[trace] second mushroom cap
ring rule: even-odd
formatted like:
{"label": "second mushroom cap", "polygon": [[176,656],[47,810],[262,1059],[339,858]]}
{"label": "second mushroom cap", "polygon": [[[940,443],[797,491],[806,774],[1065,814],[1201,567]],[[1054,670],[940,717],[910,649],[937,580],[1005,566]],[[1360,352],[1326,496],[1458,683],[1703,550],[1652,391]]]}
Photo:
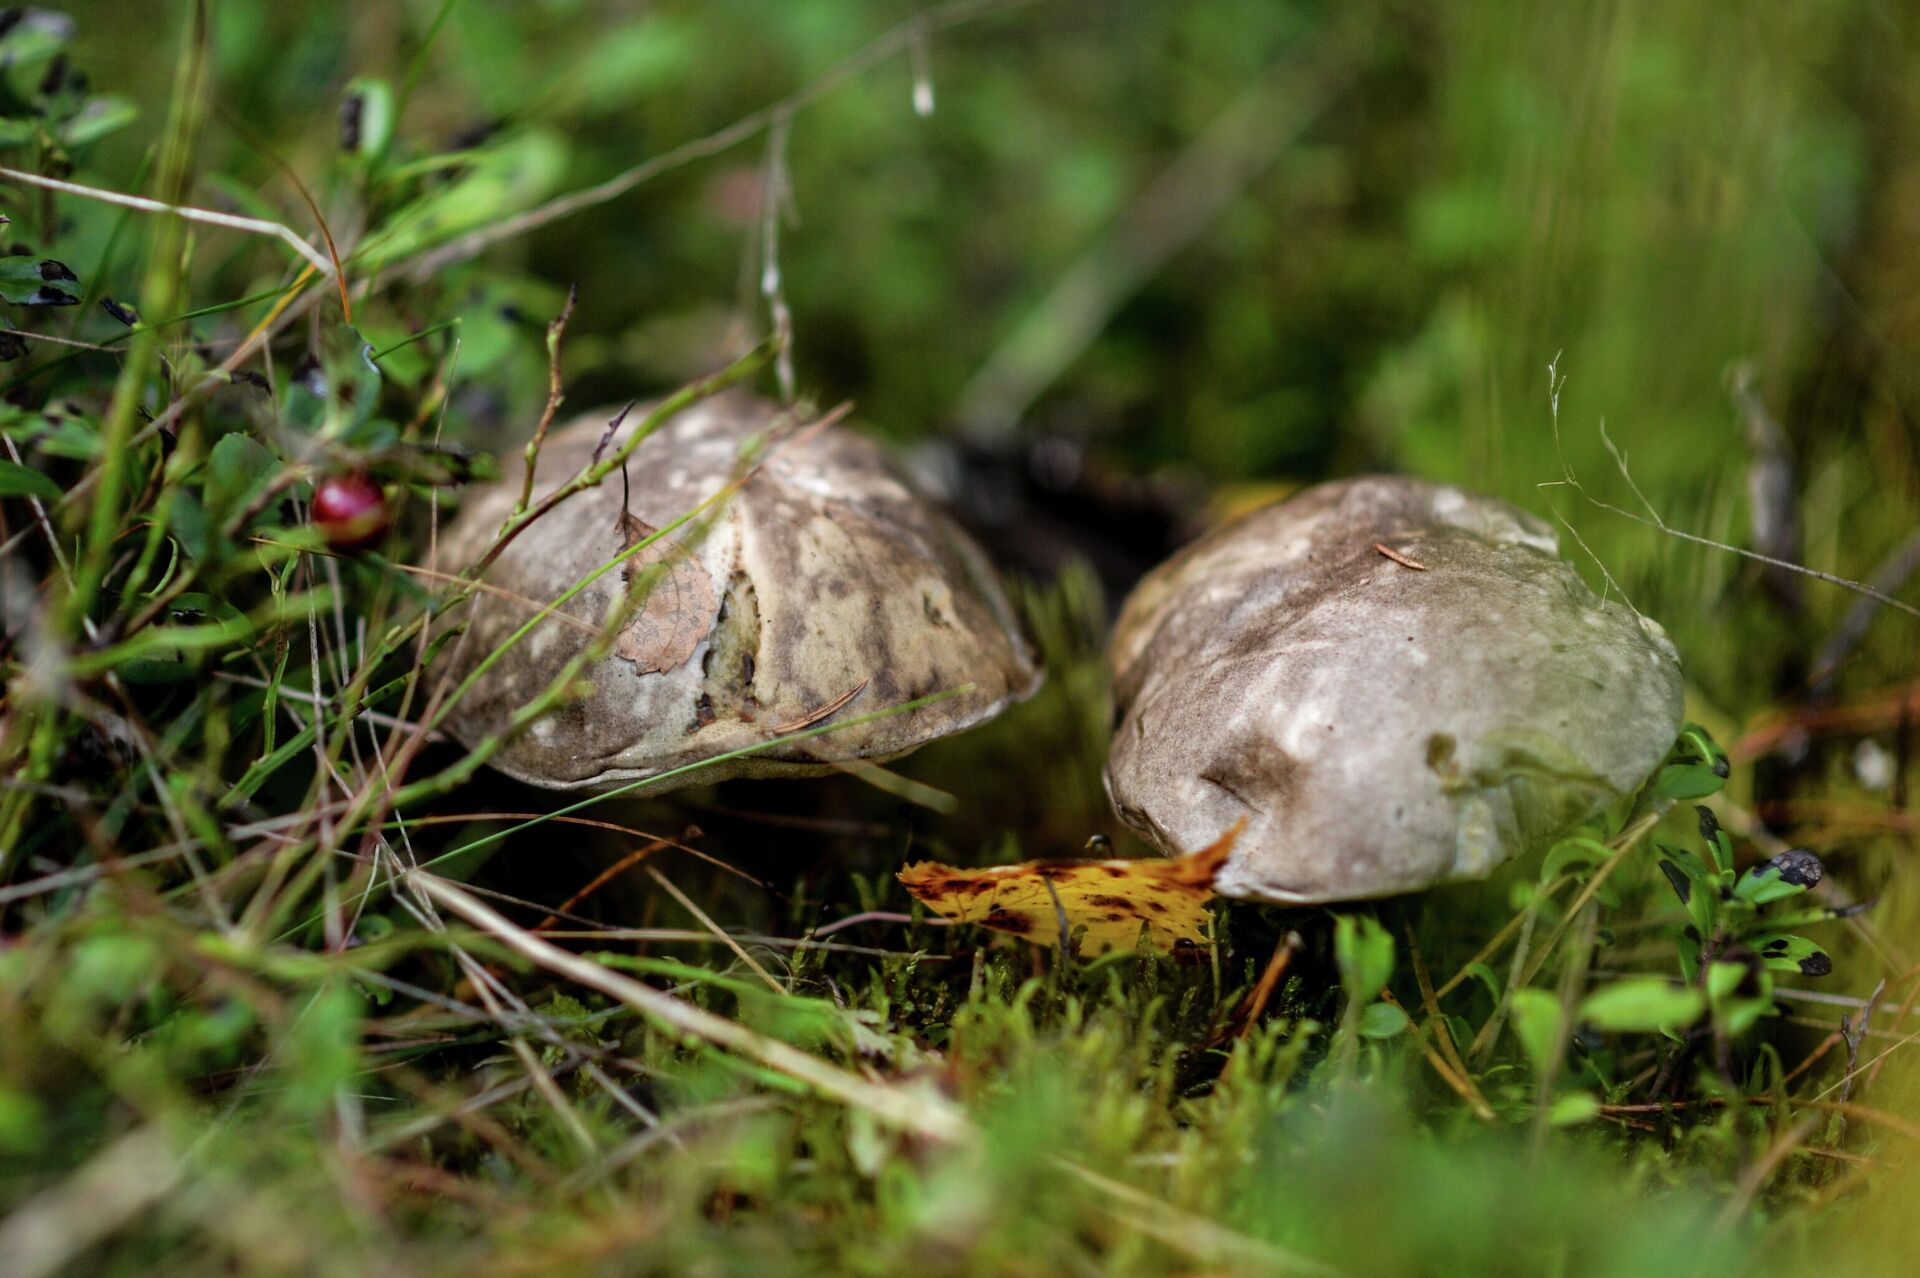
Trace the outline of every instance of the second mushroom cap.
{"label": "second mushroom cap", "polygon": [[1485,873],[1500,861],[1554,837],[1637,787],[1665,755],[1681,725],[1682,687],[1677,655],[1659,628],[1619,603],[1598,599],[1562,559],[1551,527],[1511,505],[1442,485],[1372,476],[1320,486],[1219,529],[1150,574],[1124,605],[1111,654],[1121,718],[1106,777],[1119,816],[1169,854],[1202,848],[1243,818],[1247,823],[1216,886],[1225,894],[1301,903],[1386,896]]}

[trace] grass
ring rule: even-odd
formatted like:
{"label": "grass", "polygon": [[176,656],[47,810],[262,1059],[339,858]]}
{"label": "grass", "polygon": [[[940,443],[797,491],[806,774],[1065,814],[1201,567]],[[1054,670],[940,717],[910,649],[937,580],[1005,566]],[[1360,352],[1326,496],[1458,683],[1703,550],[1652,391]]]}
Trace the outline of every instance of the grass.
{"label": "grass", "polygon": [[[1742,37],[1813,60],[1768,73],[1787,103],[1704,119],[1713,146],[1642,189],[1654,135],[1686,113],[1684,65],[1732,98],[1750,73],[1682,55],[1725,45],[1716,21],[1590,11],[1591,49],[1494,6],[1463,6],[1433,41],[1407,40],[1390,6],[1329,28],[1305,5],[1138,17],[1151,41],[1078,28],[1046,6],[952,5],[891,30],[868,5],[842,0],[747,40],[733,10],[609,25],[600,11],[419,4],[370,16],[355,55],[230,6],[181,5],[178,60],[36,15],[5,30],[9,168],[220,215],[210,222],[19,181],[7,186],[10,321],[0,542],[6,693],[0,751],[0,1273],[1737,1273],[1889,1270],[1904,1258],[1920,1117],[1907,1045],[1916,985],[1910,590],[1886,568],[1920,519],[1897,359],[1862,365],[1853,321],[1806,328],[1838,247],[1798,215],[1838,191],[1870,210],[1881,180],[1841,125],[1896,130],[1897,104],[1822,105],[1818,78],[1872,15],[1755,19]],[[1557,512],[1605,582],[1673,632],[1689,667],[1691,730],[1637,804],[1478,883],[1336,912],[1218,905],[1205,960],[1064,954],[925,917],[891,878],[902,863],[1067,854],[1114,825],[1103,798],[1105,586],[1082,564],[1019,587],[1050,672],[1045,692],[984,730],[923,750],[890,793],[845,776],[567,803],[503,781],[433,729],[463,690],[435,666],[476,586],[465,563],[419,572],[463,483],[518,470],[558,404],[680,386],[659,416],[735,380],[855,396],[896,425],[966,398],[957,346],[987,368],[1003,335],[1061,323],[1071,354],[1019,395],[1039,422],[1119,421],[1087,463],[1129,476],[1191,453],[1229,499],[1368,462],[1467,480]],[[1186,163],[1238,170],[1244,136],[1206,126],[1264,98],[1275,49],[1304,42],[1334,99],[1186,245],[1159,242],[1100,279],[1104,325],[1057,321],[1046,280],[1099,266],[1132,189],[1151,189],[1166,137],[1230,139]],[[1730,408],[1719,378],[1728,351],[1759,352],[1799,455],[1791,558],[1894,598],[1850,630],[1855,594],[1668,535],[1749,546],[1752,408]],[[372,550],[341,551],[308,516],[315,486],[362,473],[381,485],[393,527]],[[927,154],[1030,197],[989,233],[947,207]],[[702,163],[792,187],[810,220],[734,212]],[[1602,127],[1522,109],[1576,66],[1616,147],[1591,154]],[[643,224],[691,289],[635,257],[619,194],[665,183]],[[1564,219],[1501,247],[1513,189],[1564,200]],[[1705,280],[1717,317],[1679,344],[1648,325]],[[598,95],[644,84],[640,168]],[[1768,155],[1810,153],[1777,191],[1791,217],[1749,203]],[[530,494],[504,535],[616,469],[612,457],[552,495]],[[1772,861],[1793,842],[1816,848],[1826,875],[1811,893]],[[942,273],[972,255],[1024,283],[994,292]],[[1166,88],[1122,103],[1095,71],[1116,66]],[[758,88],[776,48],[803,59],[784,98]],[[460,113],[498,116],[491,137],[434,143]],[[1273,224],[1299,227],[1301,253],[1264,275]],[[60,54],[103,65],[104,96],[53,70]],[[525,50],[525,102],[500,98],[506,46]],[[724,290],[748,282],[724,327],[686,295]],[[525,723],[575,692],[570,668],[528,706]],[[1900,243],[1886,212],[1862,216],[1862,243]],[[953,342],[916,341],[929,310],[949,316]],[[1444,143],[1458,168],[1426,172],[1417,157]],[[1903,350],[1881,311],[1858,327]],[[1544,370],[1564,341],[1565,401]],[[358,102],[342,139],[334,88]]]}

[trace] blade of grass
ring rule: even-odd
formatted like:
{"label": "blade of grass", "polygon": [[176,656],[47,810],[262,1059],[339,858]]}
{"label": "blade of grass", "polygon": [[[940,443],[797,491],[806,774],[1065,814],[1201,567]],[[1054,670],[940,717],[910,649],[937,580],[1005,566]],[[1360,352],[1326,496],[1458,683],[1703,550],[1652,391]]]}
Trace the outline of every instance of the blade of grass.
{"label": "blade of grass", "polygon": [[938,1095],[910,1093],[890,1084],[871,1081],[674,996],[561,949],[516,926],[449,881],[421,871],[411,871],[406,879],[443,909],[541,967],[623,1003],[663,1029],[704,1042],[792,1078],[817,1093],[865,1113],[886,1126],[942,1144],[969,1144],[976,1138],[971,1123],[957,1107]]}

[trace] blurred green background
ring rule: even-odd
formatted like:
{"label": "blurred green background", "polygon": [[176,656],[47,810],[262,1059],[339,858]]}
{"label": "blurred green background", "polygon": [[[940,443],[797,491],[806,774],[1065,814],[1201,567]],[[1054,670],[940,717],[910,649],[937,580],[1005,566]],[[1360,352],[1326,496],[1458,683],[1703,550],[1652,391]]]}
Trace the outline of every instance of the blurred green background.
{"label": "blurred green background", "polygon": [[[868,420],[906,439],[970,427],[995,438],[1066,439],[1125,476],[1179,470],[1213,485],[1301,481],[1377,467],[1461,480],[1570,519],[1631,600],[1675,631],[1708,703],[1736,715],[1793,688],[1795,658],[1851,601],[1826,587],[1765,600],[1750,568],[1536,485],[1558,479],[1546,369],[1558,357],[1565,457],[1595,494],[1638,508],[1600,437],[1603,422],[1648,498],[1676,527],[1748,545],[1753,444],[1728,384],[1741,363],[1784,435],[1803,533],[1780,548],[1830,572],[1867,575],[1920,517],[1920,435],[1908,410],[1916,343],[1916,25],[1912,6],[1857,0],[1748,4],[1568,3],[1060,3],[1015,5],[930,34],[920,47],[934,111],[913,109],[913,58],[897,55],[848,78],[797,113],[781,151],[791,196],[777,251],[803,393],[855,400]],[[324,174],[338,145],[337,106],[355,76],[418,82],[397,129],[396,157],[483,145],[437,232],[603,179],[808,86],[915,9],[865,0],[785,4],[463,0],[420,58],[438,3],[215,4],[220,106],[202,164],[302,226],[310,222],[277,165]],[[542,391],[542,327],[570,282],[582,287],[569,356],[576,406],[662,388],[767,325],[758,287],[770,150],[764,133],[442,272],[436,280],[463,314],[465,390],[454,427],[499,444],[526,430]],[[89,157],[96,174],[132,173],[156,130],[171,64],[175,19],[146,1],[92,0],[82,10],[74,61],[146,112]],[[323,207],[350,225],[354,193],[320,191]],[[1905,631],[1877,650],[1881,673],[1912,648]],[[228,296],[236,281],[201,277],[195,290]]]}

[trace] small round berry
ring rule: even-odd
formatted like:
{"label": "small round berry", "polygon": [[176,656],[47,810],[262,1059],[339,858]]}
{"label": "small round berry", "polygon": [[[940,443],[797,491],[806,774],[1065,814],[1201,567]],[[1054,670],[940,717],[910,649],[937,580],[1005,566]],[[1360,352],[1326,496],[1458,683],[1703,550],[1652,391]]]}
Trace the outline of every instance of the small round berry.
{"label": "small round berry", "polygon": [[333,475],[317,482],[311,506],[311,523],[322,532],[329,547],[343,553],[352,553],[367,549],[379,542],[390,527],[390,515],[382,489],[363,473]]}

